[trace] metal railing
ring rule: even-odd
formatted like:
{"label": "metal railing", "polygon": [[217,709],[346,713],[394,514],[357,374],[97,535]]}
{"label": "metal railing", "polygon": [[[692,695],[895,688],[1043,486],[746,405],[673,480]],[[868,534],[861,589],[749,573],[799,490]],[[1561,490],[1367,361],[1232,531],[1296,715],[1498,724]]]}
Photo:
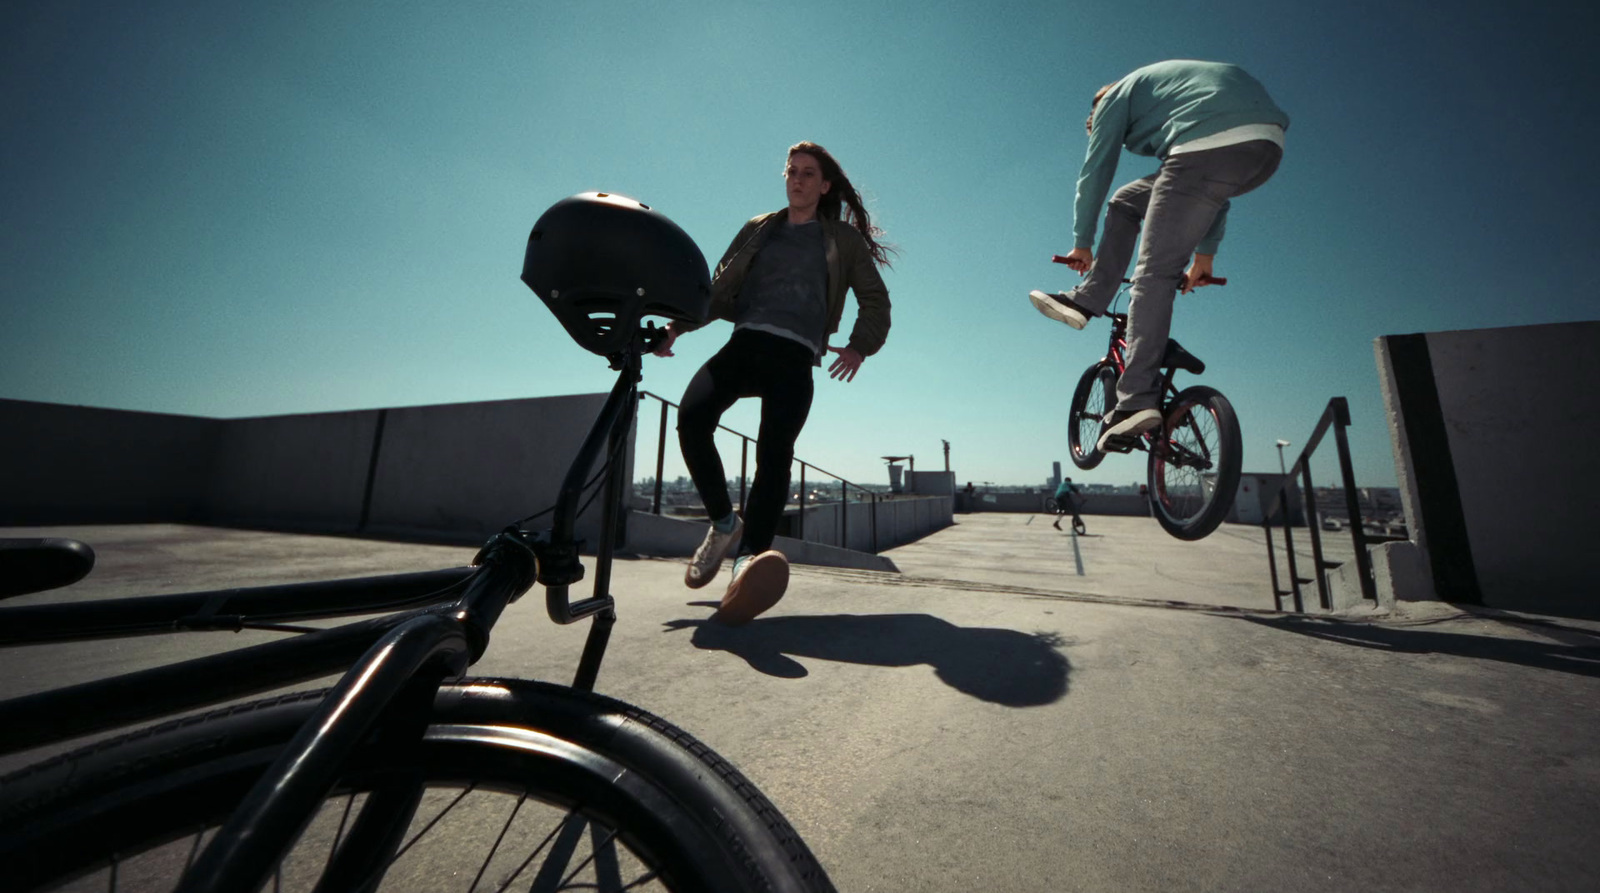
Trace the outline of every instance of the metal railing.
{"label": "metal railing", "polygon": [[[1331,427],[1334,433],[1354,549],[1358,576],[1363,599],[1378,602],[1368,546],[1369,540],[1363,529],[1346,431],[1351,422],[1348,405],[1345,397],[1334,397],[1330,401],[1301,452],[1278,486],[1265,510],[1262,523],[1265,534],[1276,609],[1283,610],[1283,596],[1292,594],[1295,612],[1305,612],[1301,584],[1316,581],[1321,608],[1332,610],[1325,571],[1341,566],[1339,562],[1328,562],[1324,558],[1319,520],[1316,510],[1316,498],[1311,479],[1309,459]],[[1287,497],[1288,487],[1295,485],[1298,477],[1303,488],[1305,511],[1315,569],[1313,578],[1301,578],[1296,564]],[[1280,588],[1271,521],[1281,508],[1290,589]]]}
{"label": "metal railing", "polygon": [[[881,494],[847,480],[806,461],[796,458],[799,467],[799,510],[796,520],[798,527],[794,532],[795,538],[804,539],[805,512],[808,494],[806,483],[807,468],[840,482],[839,540],[841,546],[848,548],[848,503],[851,488],[859,492],[858,502],[870,502],[871,546],[873,555],[878,553],[877,507]],[[677,412],[679,405],[651,392],[640,390],[640,399],[652,398],[661,404],[653,495],[651,513],[661,515],[669,408]],[[747,493],[750,446],[759,439],[719,424],[716,428],[741,438],[741,450],[738,506],[744,505]]]}

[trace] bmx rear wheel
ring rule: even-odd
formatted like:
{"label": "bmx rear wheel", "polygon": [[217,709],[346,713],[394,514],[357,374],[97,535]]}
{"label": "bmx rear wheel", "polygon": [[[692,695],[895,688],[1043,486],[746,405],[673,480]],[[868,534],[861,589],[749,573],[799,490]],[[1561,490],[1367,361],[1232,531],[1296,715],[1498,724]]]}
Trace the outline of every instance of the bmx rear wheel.
{"label": "bmx rear wheel", "polygon": [[1178,539],[1197,540],[1210,534],[1223,522],[1232,507],[1239,483],[1242,458],[1242,439],[1237,418],[1229,401],[1220,392],[1205,386],[1194,386],[1179,393],[1167,407],[1161,435],[1151,447],[1148,464],[1148,487],[1155,517],[1167,532]]}
{"label": "bmx rear wheel", "polygon": [[1083,373],[1075,390],[1069,410],[1068,440],[1070,456],[1075,465],[1084,470],[1094,469],[1103,459],[1105,454],[1096,447],[1102,428],[1104,416],[1115,403],[1117,374],[1114,366],[1101,362],[1092,366]]}

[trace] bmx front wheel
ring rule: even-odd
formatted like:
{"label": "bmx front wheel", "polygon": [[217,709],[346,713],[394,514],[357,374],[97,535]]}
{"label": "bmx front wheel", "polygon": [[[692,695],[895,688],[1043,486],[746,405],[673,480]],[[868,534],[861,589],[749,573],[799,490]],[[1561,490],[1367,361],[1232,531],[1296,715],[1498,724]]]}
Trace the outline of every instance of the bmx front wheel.
{"label": "bmx front wheel", "polygon": [[1242,439],[1236,415],[1228,399],[1211,387],[1195,386],[1178,393],[1166,408],[1164,422],[1148,453],[1148,487],[1154,514],[1161,526],[1171,535],[1182,540],[1196,540],[1211,534],[1225,519],[1233,505],[1239,483],[1242,458]]}
{"label": "bmx front wheel", "polygon": [[1105,416],[1116,400],[1115,393],[1118,376],[1115,367],[1100,361],[1085,371],[1077,384],[1069,409],[1068,437],[1070,459],[1080,468],[1086,470],[1096,468],[1106,455],[1097,447]]}

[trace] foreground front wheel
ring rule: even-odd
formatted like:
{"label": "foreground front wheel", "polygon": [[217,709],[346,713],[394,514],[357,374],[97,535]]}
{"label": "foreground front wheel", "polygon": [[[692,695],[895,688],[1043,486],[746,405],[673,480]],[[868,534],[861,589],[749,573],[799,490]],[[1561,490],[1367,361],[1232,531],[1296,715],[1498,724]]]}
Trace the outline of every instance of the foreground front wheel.
{"label": "foreground front wheel", "polygon": [[[442,687],[423,741],[364,741],[297,841],[265,881],[262,890],[393,890],[808,891],[831,893],[833,886],[787,821],[732,765],[671,724],[621,702],[548,684],[479,678]],[[319,703],[322,692],[308,692],[254,703],[164,725],[85,748],[0,779],[0,854],[5,890],[172,890],[230,813]]]}
{"label": "foreground front wheel", "polygon": [[1242,459],[1242,439],[1236,415],[1227,398],[1211,387],[1195,386],[1180,392],[1169,404],[1163,426],[1151,446],[1148,464],[1148,488],[1155,518],[1167,532],[1178,539],[1197,540],[1210,534],[1225,520],[1233,505],[1239,483]]}

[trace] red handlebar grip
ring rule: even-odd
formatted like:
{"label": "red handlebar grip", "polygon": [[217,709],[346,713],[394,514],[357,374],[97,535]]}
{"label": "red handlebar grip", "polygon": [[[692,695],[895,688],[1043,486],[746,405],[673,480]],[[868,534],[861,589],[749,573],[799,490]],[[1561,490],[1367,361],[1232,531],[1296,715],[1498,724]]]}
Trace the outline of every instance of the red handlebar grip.
{"label": "red handlebar grip", "polygon": [[1052,262],[1064,264],[1068,263],[1068,259],[1067,256],[1057,254],[1052,256]]}

